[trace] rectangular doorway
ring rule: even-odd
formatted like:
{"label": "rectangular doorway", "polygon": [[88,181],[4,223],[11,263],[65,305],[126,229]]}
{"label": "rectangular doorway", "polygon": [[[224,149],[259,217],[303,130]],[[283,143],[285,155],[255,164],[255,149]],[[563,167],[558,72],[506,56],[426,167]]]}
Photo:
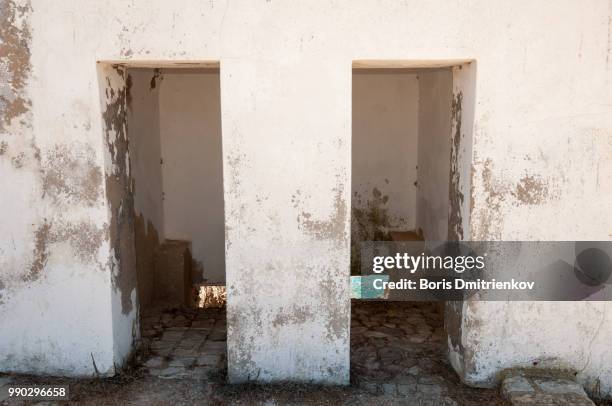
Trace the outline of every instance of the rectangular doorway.
{"label": "rectangular doorway", "polygon": [[161,377],[203,377],[208,374],[223,375],[226,367],[225,264],[223,170],[219,68],[131,67],[127,66],[127,129],[134,215],[134,235],[143,358],[143,366],[150,374]]}
{"label": "rectangular doorway", "polygon": [[[454,171],[464,168],[467,152],[458,152],[455,138],[461,136],[455,113],[455,90],[453,80],[461,77],[460,66],[404,66],[379,64],[374,67],[353,67],[352,96],[352,193],[351,216],[351,276],[358,279],[360,272],[360,243],[367,241],[444,241],[452,238],[451,214],[455,200]],[[458,381],[447,360],[447,333],[445,329],[446,316],[444,302],[415,302],[375,300],[359,296],[354,289],[351,307],[351,370],[353,381],[371,391],[392,391],[398,395],[409,394],[419,382],[435,382],[444,390],[461,390]],[[464,151],[471,151],[470,146],[464,142]]]}

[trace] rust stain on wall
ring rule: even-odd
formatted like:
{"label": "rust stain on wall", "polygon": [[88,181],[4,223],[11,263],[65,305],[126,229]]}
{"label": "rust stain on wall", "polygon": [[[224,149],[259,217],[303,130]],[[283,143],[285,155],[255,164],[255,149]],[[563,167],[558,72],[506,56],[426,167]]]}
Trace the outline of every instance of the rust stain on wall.
{"label": "rust stain on wall", "polygon": [[30,57],[30,48],[31,36],[27,18],[32,9],[29,1],[22,6],[11,0],[0,1],[0,132],[4,132],[13,119],[18,117],[28,111],[31,103],[25,94],[25,86],[31,70]]}
{"label": "rust stain on wall", "polygon": [[463,95],[461,91],[453,97],[451,108],[452,127],[454,130],[452,134],[451,145],[450,168],[449,197],[449,211],[448,240],[463,240],[464,236],[462,215],[461,210],[464,200],[464,196],[461,190],[461,179],[459,157],[461,142],[462,109]]}

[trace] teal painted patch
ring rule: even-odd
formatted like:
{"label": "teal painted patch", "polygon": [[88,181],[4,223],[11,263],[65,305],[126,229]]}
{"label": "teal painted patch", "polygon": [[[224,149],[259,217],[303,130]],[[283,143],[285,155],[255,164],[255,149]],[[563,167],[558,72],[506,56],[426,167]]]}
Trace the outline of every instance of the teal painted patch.
{"label": "teal painted patch", "polygon": [[379,279],[386,283],[389,279],[389,275],[369,275],[365,276],[351,276],[350,283],[351,281],[351,299],[384,299],[385,291],[381,289],[379,290],[374,288],[373,284],[375,280]]}

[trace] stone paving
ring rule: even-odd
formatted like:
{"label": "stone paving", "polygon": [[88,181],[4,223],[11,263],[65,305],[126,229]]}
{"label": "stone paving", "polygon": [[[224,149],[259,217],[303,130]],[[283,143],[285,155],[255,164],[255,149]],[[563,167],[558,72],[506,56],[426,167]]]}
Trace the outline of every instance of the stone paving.
{"label": "stone paving", "polygon": [[507,376],[503,381],[502,386],[502,393],[507,400],[513,405],[519,406],[542,405],[571,406],[595,406],[595,403],[589,399],[582,386],[573,380],[565,378],[540,376],[529,376],[528,374],[518,373]]}
{"label": "stone paving", "polygon": [[[451,405],[506,404],[498,390],[476,389],[462,385],[447,360],[441,308],[433,303],[383,302],[352,301],[351,341],[351,372],[352,390],[361,391],[382,401],[393,400],[397,403],[425,405]],[[140,361],[146,372],[151,376],[164,379],[194,379],[220,382],[224,380],[226,368],[226,329],[224,309],[202,309],[159,308],[142,316],[143,356]]]}
{"label": "stone paving", "polygon": [[224,375],[226,363],[226,319],[224,309],[211,308],[207,309],[168,308],[158,307],[143,315],[141,322],[143,346],[145,357],[141,361],[149,374],[162,378],[181,378],[206,379],[212,376]]}
{"label": "stone paving", "polygon": [[505,404],[498,391],[493,389],[473,389],[462,384],[446,359],[446,343],[443,327],[442,307],[437,303],[352,301],[351,349],[351,370],[353,383],[372,394],[413,400],[414,404],[433,405]]}
{"label": "stone paving", "polygon": [[159,306],[143,315],[141,322],[143,344],[135,366],[125,373],[109,379],[77,379],[10,375],[0,376],[0,404],[8,404],[2,397],[2,387],[8,384],[70,384],[71,401],[88,404],[269,404],[345,404],[458,405],[592,405],[579,385],[572,381],[552,380],[539,377],[519,378],[507,377],[502,386],[503,398],[499,389],[476,389],[463,385],[447,360],[441,306],[433,303],[384,302],[353,301],[351,331],[351,387],[332,387],[283,383],[275,385],[226,385],[226,318],[224,309],[189,309]]}

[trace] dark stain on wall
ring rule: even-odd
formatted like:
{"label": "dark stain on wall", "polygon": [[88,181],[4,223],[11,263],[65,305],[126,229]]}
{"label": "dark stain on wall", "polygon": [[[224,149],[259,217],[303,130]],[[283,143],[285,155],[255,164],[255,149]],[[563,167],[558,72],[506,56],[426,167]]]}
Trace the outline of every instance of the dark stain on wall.
{"label": "dark stain on wall", "polygon": [[33,260],[28,273],[25,275],[24,280],[30,282],[36,280],[40,277],[41,273],[45,266],[49,255],[48,244],[49,244],[51,229],[51,224],[45,219],[35,232],[35,244],[33,254]]}
{"label": "dark stain on wall", "polygon": [[[343,197],[344,189],[344,184],[339,180],[333,190],[334,202],[332,215],[327,219],[323,220],[314,218],[312,214],[305,211],[298,213],[298,221],[299,227],[307,233],[317,238],[317,240],[333,240],[340,244],[344,243],[347,239],[347,235],[345,227],[345,223],[348,213],[346,202]],[[299,208],[301,201],[301,192],[297,191],[292,200],[295,208]]]}
{"label": "dark stain on wall", "polygon": [[463,99],[463,94],[460,92],[453,96],[451,108],[451,125],[454,130],[452,134],[451,145],[450,168],[449,197],[449,211],[448,240],[463,240],[464,236],[462,216],[461,210],[464,200],[464,196],[461,190],[461,186],[459,154],[461,143],[462,107]]}
{"label": "dark stain on wall", "polygon": [[[232,309],[230,301],[228,303],[227,315],[228,337],[228,365],[232,371],[236,374],[233,378],[236,382],[248,382],[257,380],[259,376],[260,371],[252,357],[255,352],[255,337],[260,337],[264,335],[262,320],[262,310],[256,307],[245,307],[244,313],[236,311],[238,309]],[[245,325],[248,319],[253,324],[249,326]]]}
{"label": "dark stain on wall", "polygon": [[391,225],[390,218],[386,205],[389,199],[388,195],[383,195],[378,188],[374,187],[372,191],[372,196],[364,202],[362,198],[356,191],[354,195],[355,203],[352,210],[353,214],[353,220],[354,234],[358,237],[360,241],[373,241],[386,240],[386,231]]}
{"label": "dark stain on wall", "polygon": [[[34,248],[32,255],[33,259],[28,273],[23,278],[24,281],[32,281],[36,280],[40,277],[49,257],[50,251],[50,246],[57,243],[68,242],[74,251],[74,255],[83,263],[89,264],[97,261],[97,256],[99,248],[106,237],[107,231],[105,227],[99,227],[92,223],[86,222],[81,222],[76,224],[56,222],[52,223],[45,218],[43,222],[36,230],[34,241],[35,241]],[[99,264],[100,268],[104,268],[104,264]]]}
{"label": "dark stain on wall", "polygon": [[161,79],[161,71],[159,68],[155,68],[153,71],[154,73],[151,79],[150,84],[150,90],[152,90],[156,88],[158,84],[158,83]]}
{"label": "dark stain on wall", "polygon": [[548,186],[544,180],[537,176],[528,175],[521,178],[515,189],[512,193],[521,203],[528,205],[537,205],[545,202],[549,195],[549,190]]}
{"label": "dark stain on wall", "polygon": [[145,308],[152,302],[154,290],[155,259],[160,247],[159,234],[151,221],[146,221],[143,215],[135,216],[135,223],[134,227],[135,237],[135,247],[136,263],[138,279],[138,295],[141,308]]}
{"label": "dark stain on wall", "polygon": [[14,168],[18,169],[23,167],[26,156],[24,152],[21,152],[11,158],[11,164],[12,164]]}
{"label": "dark stain on wall", "polygon": [[331,278],[326,278],[319,282],[320,302],[325,309],[325,312],[328,316],[326,323],[327,338],[331,341],[339,340],[343,338],[348,339],[350,327],[350,301],[348,300],[340,306],[338,300],[339,293],[347,289],[347,287],[342,285],[342,282],[346,283],[344,279],[339,280]]}
{"label": "dark stain on wall", "polygon": [[[68,224],[61,226],[57,224],[51,237],[51,242],[57,242],[68,241],[73,248],[76,255],[82,263],[91,263],[97,261],[97,254],[99,249],[107,234],[106,227],[101,227],[89,222],[80,222],[75,224]],[[102,269],[104,264],[100,264]]]}
{"label": "dark stain on wall", "polygon": [[499,215],[501,206],[506,197],[507,192],[506,187],[495,179],[493,175],[493,164],[490,159],[486,159],[483,164],[482,177],[482,181],[485,192],[484,196],[485,200],[485,205],[483,205],[479,211],[480,223],[478,229],[474,237],[478,240],[497,239],[501,238],[501,219]]}
{"label": "dark stain on wall", "polygon": [[2,0],[0,4],[0,57],[4,62],[4,69],[0,71],[0,132],[4,132],[13,119],[18,117],[29,110],[31,103],[25,94],[26,84],[31,71],[30,54],[30,48],[31,36],[27,16],[33,11],[29,1],[23,6],[16,5],[13,0]]}
{"label": "dark stain on wall", "polygon": [[287,311],[283,306],[279,310],[275,315],[272,321],[272,325],[275,327],[290,325],[300,325],[312,320],[315,314],[309,306],[304,305],[292,304]]}
{"label": "dark stain on wall", "polygon": [[56,204],[63,200],[71,204],[84,203],[90,207],[96,204],[102,189],[102,172],[96,161],[95,153],[91,147],[79,145],[78,147],[60,144],[54,146],[46,156],[42,165],[43,176],[42,181],[43,197],[50,196]]}
{"label": "dark stain on wall", "polygon": [[448,301],[445,303],[444,316],[444,324],[445,331],[450,340],[451,348],[449,349],[455,351],[460,354],[464,354],[464,350],[461,339],[462,335],[463,301]]}
{"label": "dark stain on wall", "polygon": [[374,187],[372,191],[372,195],[366,199],[361,196],[358,192],[355,192],[353,197],[351,227],[351,275],[360,275],[360,243],[366,241],[387,241],[391,239],[387,231],[391,226],[391,222],[386,205],[389,199],[388,195],[383,195],[379,189]]}
{"label": "dark stain on wall", "polygon": [[549,184],[551,183],[538,175],[525,175],[516,183],[504,179],[503,177],[494,175],[494,164],[492,160],[488,158],[484,161],[482,171],[481,180],[484,190],[484,205],[481,205],[478,212],[479,222],[476,226],[474,236],[475,240],[500,239],[501,237],[502,218],[500,215],[502,204],[513,196],[520,205],[527,205],[531,206],[543,204],[552,199],[559,197],[559,191]]}
{"label": "dark stain on wall", "polygon": [[114,262],[118,268],[112,272],[113,278],[113,287],[121,292],[123,314],[129,314],[135,305],[131,299],[131,293],[137,286],[137,271],[135,255],[134,228],[134,212],[133,183],[129,176],[129,150],[127,130],[127,87],[125,86],[126,72],[125,68],[118,66],[114,66],[115,71],[124,81],[123,85],[117,89],[112,88],[110,79],[106,78],[107,86],[105,91],[107,102],[103,114],[106,144],[110,154],[113,171],[105,175],[106,191],[111,214],[109,229],[109,234],[111,246],[114,251]]}
{"label": "dark stain on wall", "polygon": [[126,93],[126,100],[127,108],[131,110],[132,102],[132,94],[131,90],[133,85],[133,81],[132,77],[129,72],[128,74],[127,72],[126,83],[125,81]]}

